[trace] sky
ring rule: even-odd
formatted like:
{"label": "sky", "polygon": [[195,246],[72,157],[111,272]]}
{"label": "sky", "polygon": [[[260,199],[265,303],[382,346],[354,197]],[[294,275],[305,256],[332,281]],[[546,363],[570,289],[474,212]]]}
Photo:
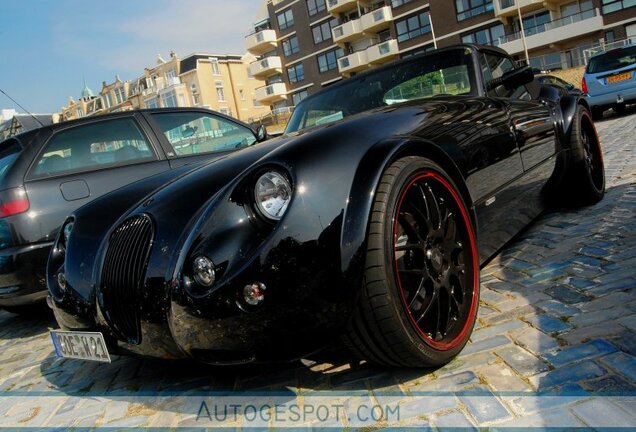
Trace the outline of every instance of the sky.
{"label": "sky", "polygon": [[[85,82],[96,94],[101,90],[103,80],[112,84],[118,74],[122,80],[135,78],[142,75],[144,67],[155,65],[159,53],[166,60],[173,49],[180,58],[195,52],[218,54],[245,54],[244,36],[248,34],[262,4],[262,0],[31,0],[0,0],[0,88],[32,113],[51,113],[60,111],[61,107],[68,104],[69,97],[79,98]],[[0,92],[0,108],[14,108],[23,111]]]}

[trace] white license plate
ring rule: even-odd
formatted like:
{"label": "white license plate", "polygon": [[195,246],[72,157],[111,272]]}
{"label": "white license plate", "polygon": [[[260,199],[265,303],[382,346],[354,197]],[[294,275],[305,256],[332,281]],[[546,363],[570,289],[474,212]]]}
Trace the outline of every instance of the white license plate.
{"label": "white license plate", "polygon": [[61,357],[103,362],[111,363],[111,360],[102,334],[98,332],[57,331],[51,331],[50,333],[57,356]]}

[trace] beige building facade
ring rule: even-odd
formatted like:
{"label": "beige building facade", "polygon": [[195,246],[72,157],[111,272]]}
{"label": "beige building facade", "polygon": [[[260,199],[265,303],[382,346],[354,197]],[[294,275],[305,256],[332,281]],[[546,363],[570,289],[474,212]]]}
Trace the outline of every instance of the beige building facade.
{"label": "beige building facade", "polygon": [[250,74],[249,66],[256,58],[250,54],[241,55],[217,55],[197,53],[181,58],[172,52],[166,61],[159,55],[155,66],[144,69],[143,75],[133,80],[121,80],[118,75],[112,83],[103,82],[101,91],[96,95],[85,85],[78,101],[71,97],[67,106],[63,107],[60,112],[60,120],[70,120],[86,116],[135,109],[167,107],[198,107],[207,108],[237,118],[246,122],[251,122],[270,113],[269,107],[257,102],[255,91],[265,83]]}

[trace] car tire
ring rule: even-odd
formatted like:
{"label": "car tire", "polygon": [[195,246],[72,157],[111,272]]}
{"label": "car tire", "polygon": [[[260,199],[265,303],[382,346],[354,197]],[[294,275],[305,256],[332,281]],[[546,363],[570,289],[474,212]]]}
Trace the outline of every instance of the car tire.
{"label": "car tire", "polygon": [[359,357],[378,364],[403,367],[433,367],[446,364],[462,350],[469,338],[475,322],[479,300],[479,263],[473,223],[468,208],[453,180],[439,165],[422,157],[406,157],[391,164],[382,176],[374,201],[369,228],[363,282],[344,338],[345,342]]}
{"label": "car tire", "polygon": [[571,133],[571,148],[568,162],[562,179],[558,185],[550,194],[550,199],[552,206],[559,207],[564,205],[568,207],[576,207],[594,204],[602,199],[605,193],[605,177],[602,151],[599,139],[589,111],[583,105],[578,105],[573,121]]}

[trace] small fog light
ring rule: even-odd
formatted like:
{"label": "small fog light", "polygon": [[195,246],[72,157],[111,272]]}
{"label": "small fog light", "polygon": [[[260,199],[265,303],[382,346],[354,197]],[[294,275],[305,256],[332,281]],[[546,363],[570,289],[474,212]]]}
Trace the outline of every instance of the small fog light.
{"label": "small fog light", "polygon": [[62,272],[61,272],[57,274],[57,280],[58,284],[62,290],[65,290],[67,286],[67,281],[64,273]]}
{"label": "small fog light", "polygon": [[256,306],[260,304],[264,301],[265,297],[265,293],[266,287],[263,283],[256,282],[249,285],[246,285],[243,290],[244,299],[247,304],[252,306]]}
{"label": "small fog light", "polygon": [[193,275],[196,282],[201,285],[208,287],[214,284],[216,276],[215,275],[214,265],[212,261],[208,258],[204,256],[198,256],[193,262]]}

